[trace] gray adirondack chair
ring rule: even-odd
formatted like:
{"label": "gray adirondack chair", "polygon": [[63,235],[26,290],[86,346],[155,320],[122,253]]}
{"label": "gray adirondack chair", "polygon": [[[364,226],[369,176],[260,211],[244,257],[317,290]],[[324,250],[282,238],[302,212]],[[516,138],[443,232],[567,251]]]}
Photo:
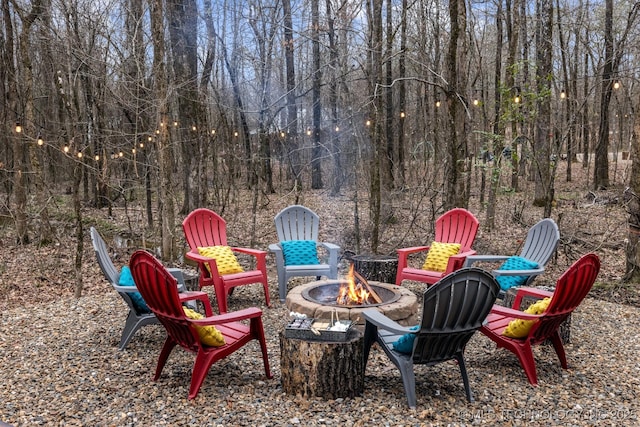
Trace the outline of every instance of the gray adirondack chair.
{"label": "gray adirondack chair", "polygon": [[[415,331],[388,318],[375,308],[367,309],[362,313],[365,319],[364,346],[364,360],[365,370],[372,343],[377,342],[400,372],[409,407],[416,408],[416,401],[414,365],[420,364],[430,366],[449,360],[457,360],[461,372],[467,399],[473,403],[473,398],[465,365],[464,352],[466,344],[481,326],[496,300],[499,290],[499,286],[494,277],[487,271],[473,267],[458,270],[448,275],[424,291],[423,308],[419,330]],[[413,350],[409,353],[401,352],[394,348],[394,344],[399,338],[408,333],[414,333]]]}
{"label": "gray adirondack chair", "polygon": [[[538,264],[538,268],[525,270],[507,270],[495,269],[491,271],[494,276],[527,276],[527,281],[521,286],[530,286],[534,279],[545,271],[545,267],[557,248],[560,238],[559,228],[553,219],[549,218],[544,218],[530,228],[528,232],[520,254],[518,256],[534,262]],[[473,255],[466,258],[465,266],[471,266],[477,262],[498,262],[507,260],[511,256],[507,255]],[[502,290],[499,297],[505,294]]]}
{"label": "gray adirondack chair", "polygon": [[[276,215],[274,219],[279,243],[269,244],[269,250],[275,255],[279,290],[280,301],[284,301],[286,297],[288,280],[293,277],[303,277],[314,276],[319,278],[324,276],[330,279],[337,279],[338,269],[338,254],[340,247],[334,244],[325,242],[318,242],[319,224],[319,216],[310,209],[300,205],[293,205],[284,209]],[[296,240],[309,240],[317,242],[317,246],[326,256],[322,257],[319,250],[320,263],[308,265],[286,265],[282,246],[280,242],[291,241]]]}
{"label": "gray adirondack chair", "polygon": [[[110,257],[107,245],[98,231],[94,227],[90,227],[90,232],[92,243],[99,266],[105,278],[126,303],[129,309],[124,328],[122,332],[120,342],[118,346],[120,350],[124,350],[133,337],[137,330],[146,325],[159,323],[156,317],[151,311],[145,312],[138,309],[131,298],[131,294],[138,291],[135,286],[119,286],[120,272],[116,267]],[[180,292],[184,291],[184,278],[181,270],[176,268],[168,269],[178,282],[178,288]],[[182,293],[181,296],[186,297],[190,293]]]}

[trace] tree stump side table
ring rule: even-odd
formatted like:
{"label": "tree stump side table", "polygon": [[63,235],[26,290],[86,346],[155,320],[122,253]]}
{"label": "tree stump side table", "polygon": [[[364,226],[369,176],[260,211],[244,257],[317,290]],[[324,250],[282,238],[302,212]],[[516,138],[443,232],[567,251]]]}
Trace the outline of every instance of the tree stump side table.
{"label": "tree stump side table", "polygon": [[305,397],[319,397],[330,399],[361,396],[364,388],[363,334],[355,328],[345,341],[320,341],[286,337],[284,332],[280,332],[281,368],[281,384],[285,393]]}
{"label": "tree stump side table", "polygon": [[[570,341],[571,313],[564,322],[560,324],[559,331],[563,344],[568,344]],[[505,292],[505,296],[502,305],[511,308],[514,302],[518,287],[509,289]],[[526,295],[522,298],[520,307],[517,308],[522,311],[526,310],[530,305],[536,302],[540,298]],[[553,291],[551,288],[542,287],[542,289]],[[548,339],[544,344],[551,344]]]}
{"label": "tree stump side table", "polygon": [[351,259],[354,265],[354,269],[369,281],[374,281],[393,284],[395,284],[398,265],[398,259],[396,256],[378,255],[354,255]]}

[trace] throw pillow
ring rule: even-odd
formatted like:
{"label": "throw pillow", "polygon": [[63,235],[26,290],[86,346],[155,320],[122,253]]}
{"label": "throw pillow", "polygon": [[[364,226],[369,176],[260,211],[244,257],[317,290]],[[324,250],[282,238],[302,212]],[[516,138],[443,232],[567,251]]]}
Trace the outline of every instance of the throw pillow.
{"label": "throw pillow", "polygon": [[[539,267],[537,263],[518,256],[512,256],[505,261],[497,270],[525,270],[536,269]],[[506,276],[496,275],[496,280],[499,284],[502,290],[505,291],[514,286],[523,286],[526,282],[529,276]]]}
{"label": "throw pillow", "polygon": [[[236,273],[240,273],[244,271],[237,258],[229,246],[213,246],[209,247],[197,247],[199,254],[206,257],[215,259],[219,274],[224,275]],[[209,263],[206,263],[206,268],[210,271]]]}
{"label": "throw pillow", "polygon": [[[513,319],[508,325],[503,332],[503,335],[512,338],[523,338],[527,336],[532,326],[538,320]],[[524,312],[530,314],[543,314],[546,310],[551,302],[551,298],[547,297],[536,302],[528,307]]]}
{"label": "throw pillow", "polygon": [[[217,347],[222,346],[226,344],[224,337],[221,332],[216,329],[214,325],[204,326],[200,326],[194,325],[198,333],[201,343],[207,346]],[[186,316],[190,319],[197,320],[204,318],[204,316],[196,311],[186,307],[182,307]]]}
{"label": "throw pillow", "polygon": [[[127,293],[131,299],[134,306],[139,313],[150,313],[151,311],[145,302],[142,296],[139,292],[135,291],[136,292],[129,292]],[[136,286],[129,267],[127,266],[123,266],[120,273],[119,280],[119,285],[121,286],[132,287]]]}
{"label": "throw pillow", "polygon": [[458,254],[461,244],[457,243],[443,243],[435,241],[431,243],[427,256],[421,269],[432,271],[442,272],[446,271],[448,261],[450,256]]}
{"label": "throw pillow", "polygon": [[[393,349],[401,353],[407,354],[411,354],[413,350],[413,346],[416,335],[413,333],[407,333],[398,338],[395,342],[392,343]],[[413,331],[417,331],[420,329],[420,325],[416,325],[416,326],[409,328]]]}
{"label": "throw pillow", "polygon": [[299,265],[315,265],[320,264],[317,255],[317,250],[316,241],[310,240],[292,240],[290,241],[284,241],[280,242],[283,252],[285,263],[286,266]]}

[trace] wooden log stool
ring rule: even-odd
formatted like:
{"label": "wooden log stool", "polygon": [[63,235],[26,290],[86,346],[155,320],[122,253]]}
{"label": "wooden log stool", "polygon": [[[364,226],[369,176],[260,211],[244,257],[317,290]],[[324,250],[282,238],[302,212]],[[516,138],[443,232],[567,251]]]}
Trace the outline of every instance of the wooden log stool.
{"label": "wooden log stool", "polygon": [[[559,333],[563,344],[568,344],[570,341],[571,313],[564,322],[560,324]],[[517,287],[506,290],[502,306],[511,308],[515,299],[518,289]],[[522,298],[519,310],[524,311],[532,304],[540,299],[531,295],[526,295]],[[546,287],[540,287],[543,289],[551,292],[555,289]],[[551,344],[548,339],[544,344]]]}
{"label": "wooden log stool", "polygon": [[378,255],[366,255],[354,255],[351,259],[354,265],[354,270],[370,281],[395,284],[398,265],[398,260],[396,256]]}
{"label": "wooden log stool", "polygon": [[305,397],[319,397],[330,399],[361,396],[364,388],[363,335],[359,330],[355,329],[350,332],[345,341],[328,341],[310,340],[286,337],[284,332],[280,332],[281,368],[281,384],[285,393]]}

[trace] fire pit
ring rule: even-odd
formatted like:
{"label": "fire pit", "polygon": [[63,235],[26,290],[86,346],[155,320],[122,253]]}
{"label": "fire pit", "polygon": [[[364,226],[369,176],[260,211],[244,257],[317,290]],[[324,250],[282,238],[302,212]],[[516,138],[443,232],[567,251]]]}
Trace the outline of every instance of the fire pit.
{"label": "fire pit", "polygon": [[[361,312],[369,308],[375,308],[390,318],[405,326],[414,325],[418,322],[417,315],[418,307],[416,295],[409,289],[394,285],[377,282],[368,282],[355,272],[356,280],[350,275],[344,279],[316,281],[294,287],[288,294],[286,298],[286,306],[291,311],[298,312],[317,319],[331,319],[336,316],[343,320],[350,320],[359,324],[364,324],[364,319]],[[348,299],[347,294],[358,295],[353,299]]]}

